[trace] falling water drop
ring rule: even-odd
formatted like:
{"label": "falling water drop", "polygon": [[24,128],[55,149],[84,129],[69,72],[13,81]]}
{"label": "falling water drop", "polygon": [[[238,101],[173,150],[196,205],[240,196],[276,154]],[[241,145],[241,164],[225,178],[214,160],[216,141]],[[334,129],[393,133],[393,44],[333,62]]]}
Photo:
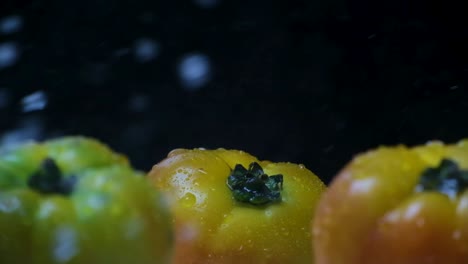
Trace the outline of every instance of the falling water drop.
{"label": "falling water drop", "polygon": [[134,52],[135,58],[138,62],[143,63],[145,63],[153,60],[159,55],[160,47],[158,43],[157,44],[154,40],[147,38],[141,38],[137,40],[136,39],[134,46]]}
{"label": "falling water drop", "polygon": [[5,34],[10,34],[15,33],[21,30],[23,24],[23,20],[21,16],[15,15],[12,15],[5,17],[2,19],[0,19],[0,33]]}
{"label": "falling water drop", "polygon": [[184,87],[188,90],[196,90],[200,88],[206,84],[211,78],[211,65],[210,61],[206,55],[200,54],[192,54],[184,57],[181,61],[179,68],[179,76],[182,83]]}
{"label": "falling water drop", "polygon": [[9,67],[15,64],[18,59],[19,55],[19,50],[16,44],[12,42],[9,42],[5,43],[0,43],[0,69]]}

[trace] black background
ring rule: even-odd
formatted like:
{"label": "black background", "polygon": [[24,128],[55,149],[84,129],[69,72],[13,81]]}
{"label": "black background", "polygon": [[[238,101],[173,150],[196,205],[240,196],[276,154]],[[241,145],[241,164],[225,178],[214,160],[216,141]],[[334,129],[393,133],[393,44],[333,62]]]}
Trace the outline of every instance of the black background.
{"label": "black background", "polygon": [[[50,0],[1,0],[0,5],[0,18],[11,15],[20,15],[24,24],[16,34],[0,35],[0,43],[17,43],[21,54],[13,66],[0,68],[0,87],[5,101],[0,107],[0,138],[5,142],[48,138],[62,135],[79,134],[96,137],[128,155],[137,168],[147,170],[174,148],[219,147],[242,149],[264,159],[302,163],[327,182],[356,153],[384,144],[419,144],[436,139],[453,142],[467,136],[468,16],[460,1],[405,1],[401,0],[241,1],[220,0],[214,8],[204,8],[189,0],[159,1],[88,0],[76,1]],[[209,58],[212,66],[211,80],[199,89],[186,89],[179,81],[177,66],[184,55],[200,52]],[[161,50],[156,59],[143,63],[136,61],[132,53],[116,56],[119,50],[132,48],[136,40],[142,38],[155,39]],[[21,99],[37,90],[47,94],[47,105],[43,110],[26,112],[21,109]],[[147,103],[138,109],[130,106],[135,97]]]}

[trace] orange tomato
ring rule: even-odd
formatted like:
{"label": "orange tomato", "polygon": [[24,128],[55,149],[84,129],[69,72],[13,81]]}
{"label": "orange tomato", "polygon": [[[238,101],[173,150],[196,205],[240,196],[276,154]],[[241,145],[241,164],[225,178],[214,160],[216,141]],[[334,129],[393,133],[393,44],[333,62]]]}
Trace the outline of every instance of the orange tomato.
{"label": "orange tomato", "polygon": [[357,156],[341,170],[319,202],[313,226],[313,238],[316,263],[321,264],[430,264],[457,264],[468,263],[468,178],[468,140],[463,140],[455,144],[444,144],[440,142],[434,142],[410,148],[402,145],[391,147],[380,147]]}

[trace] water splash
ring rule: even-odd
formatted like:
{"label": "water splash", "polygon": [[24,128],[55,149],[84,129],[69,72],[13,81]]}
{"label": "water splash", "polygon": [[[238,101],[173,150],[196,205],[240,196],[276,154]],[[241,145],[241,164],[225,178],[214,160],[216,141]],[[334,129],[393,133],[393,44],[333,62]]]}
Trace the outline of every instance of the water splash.
{"label": "water splash", "polygon": [[41,90],[40,90],[26,96],[21,100],[22,110],[24,112],[30,112],[35,111],[42,110],[47,106],[48,100],[47,96],[45,92]]}

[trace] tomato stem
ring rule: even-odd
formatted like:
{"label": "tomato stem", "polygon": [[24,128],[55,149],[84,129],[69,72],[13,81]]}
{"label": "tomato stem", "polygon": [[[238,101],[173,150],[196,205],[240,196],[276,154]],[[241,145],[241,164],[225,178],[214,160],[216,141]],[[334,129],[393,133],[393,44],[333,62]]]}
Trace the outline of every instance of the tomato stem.
{"label": "tomato stem", "polygon": [[73,190],[73,188],[76,182],[76,177],[73,175],[65,178],[54,160],[50,158],[46,158],[41,164],[39,170],[34,173],[29,177],[28,182],[28,186],[33,189],[41,193],[46,194],[54,194],[69,195]]}
{"label": "tomato stem", "polygon": [[270,176],[266,175],[261,167],[256,161],[250,164],[248,170],[240,164],[237,164],[227,179],[227,186],[231,189],[234,199],[240,202],[249,203],[255,205],[263,205],[268,203],[281,201],[281,192],[283,184],[283,175],[279,174]]}
{"label": "tomato stem", "polygon": [[468,170],[463,170],[459,167],[457,163],[449,159],[443,159],[438,167],[433,168],[429,168],[424,171],[421,176],[418,184],[416,187],[416,191],[437,191],[441,193],[445,194],[452,198],[457,196],[461,192],[465,190],[468,186]]}

